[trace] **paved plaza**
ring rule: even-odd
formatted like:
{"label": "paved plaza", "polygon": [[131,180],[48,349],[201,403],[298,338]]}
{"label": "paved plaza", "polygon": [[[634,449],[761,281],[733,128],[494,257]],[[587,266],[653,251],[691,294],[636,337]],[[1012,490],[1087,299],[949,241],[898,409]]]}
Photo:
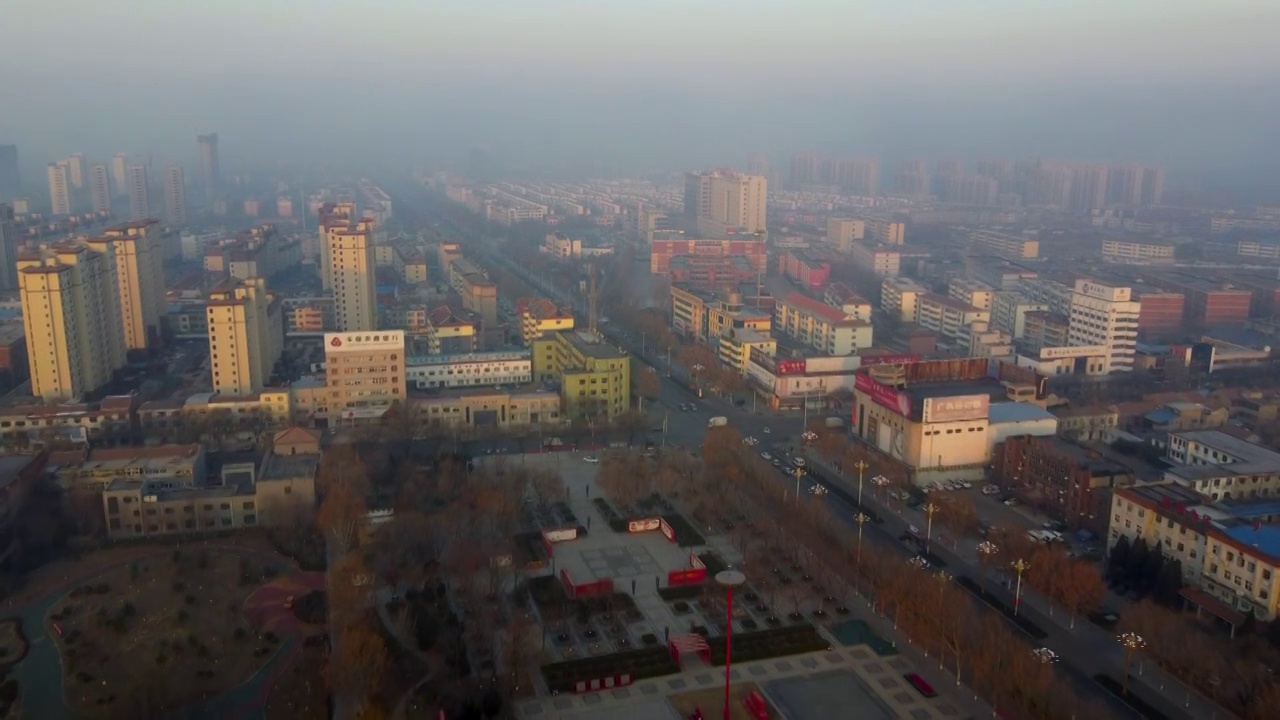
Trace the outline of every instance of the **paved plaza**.
{"label": "paved plaza", "polygon": [[[754,682],[787,720],[821,720],[852,716],[865,720],[959,720],[976,716],[973,706],[949,692],[945,682],[938,682],[933,669],[904,654],[880,656],[865,644],[844,646],[820,623],[817,628],[834,649],[801,655],[734,664],[731,677],[737,682]],[[695,614],[677,615],[656,590],[668,571],[689,567],[689,550],[712,550],[731,565],[741,563],[741,555],[725,534],[710,535],[704,547],[682,549],[658,531],[626,535],[612,531],[592,501],[602,495],[593,482],[600,465],[583,462],[581,454],[527,455],[511,464],[559,470],[567,487],[566,502],[588,533],[577,540],[555,544],[555,569],[567,569],[576,583],[611,577],[618,591],[631,594],[643,618],[624,630],[636,648],[641,634],[687,633],[691,624],[706,623]],[[679,717],[667,698],[692,690],[703,690],[724,686],[724,668],[710,667],[695,658],[686,657],[684,673],[642,680],[631,686],[593,693],[550,695],[539,676],[540,697],[517,703],[516,715],[523,720],[664,720]],[[581,640],[579,627],[565,629],[568,645],[548,644],[549,660],[595,655],[615,649],[604,631],[588,642]],[[926,699],[907,684],[903,674],[915,671],[927,677],[940,691],[938,698]],[[876,616],[866,615],[867,622],[876,624]]]}

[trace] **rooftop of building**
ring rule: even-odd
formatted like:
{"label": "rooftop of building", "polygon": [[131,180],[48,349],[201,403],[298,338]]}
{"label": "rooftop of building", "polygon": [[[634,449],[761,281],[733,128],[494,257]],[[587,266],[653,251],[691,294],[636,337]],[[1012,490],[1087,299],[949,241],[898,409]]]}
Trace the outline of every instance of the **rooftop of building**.
{"label": "rooftop of building", "polygon": [[263,458],[258,473],[257,482],[268,482],[299,479],[300,478],[315,477],[321,461],[321,455],[317,453],[311,454],[285,454],[267,453]]}
{"label": "rooftop of building", "polygon": [[850,285],[841,281],[836,281],[827,286],[825,293],[834,300],[846,304],[869,304],[869,300],[858,291]]}
{"label": "rooftop of building", "polygon": [[409,396],[413,401],[421,403],[435,401],[455,400],[463,398],[478,398],[485,397],[496,398],[539,395],[555,398],[559,397],[558,393],[539,381],[533,381],[527,383],[490,387],[433,388],[429,390],[422,390],[410,389]]}
{"label": "rooftop of building", "polygon": [[1245,441],[1219,430],[1210,429],[1175,432],[1170,434],[1208,447],[1235,458],[1234,464],[1244,463],[1265,464],[1280,472],[1280,453],[1260,445]]}
{"label": "rooftop of building", "polygon": [[601,335],[593,334],[588,330],[566,330],[554,333],[566,341],[585,356],[599,360],[609,360],[613,359],[624,360],[629,357],[626,353],[604,341]]}
{"label": "rooftop of building", "polygon": [[449,354],[407,356],[406,361],[406,366],[449,365],[453,364],[498,362],[507,361],[530,360],[533,352],[527,348],[511,348],[509,349]]}
{"label": "rooftop of building", "polygon": [[1240,543],[1251,546],[1268,556],[1272,558],[1280,558],[1280,526],[1264,523],[1251,523],[1239,521],[1222,524],[1219,531]]}
{"label": "rooftop of building", "polygon": [[1031,422],[1041,420],[1057,420],[1056,416],[1044,408],[1030,403],[1022,402],[998,402],[990,404],[988,418],[991,423]]}
{"label": "rooftop of building", "polygon": [[917,401],[933,398],[939,398],[986,394],[994,400],[1003,400],[1007,398],[1008,392],[1004,385],[994,378],[983,378],[985,379],[913,384],[907,387],[904,391],[908,396]]}
{"label": "rooftop of building", "polygon": [[1173,284],[1179,287],[1190,289],[1201,292],[1230,293],[1250,295],[1250,291],[1242,288],[1234,288],[1228,284],[1200,276],[1178,271],[1169,271],[1152,275],[1153,284],[1159,285],[1163,282]]}
{"label": "rooftop of building", "polygon": [[733,328],[731,331],[733,339],[737,342],[743,344],[754,344],[765,343],[775,340],[770,333],[743,327],[745,328]]}
{"label": "rooftop of building", "polygon": [[865,321],[856,320],[842,310],[822,302],[797,293],[791,293],[783,299],[782,303],[795,308],[799,311],[818,317],[834,325],[846,326],[867,325]]}
{"label": "rooftop of building", "polygon": [[[1048,436],[1035,438],[1036,445],[1045,445],[1056,455],[1070,458],[1078,467],[1089,470],[1093,475],[1120,474],[1129,473],[1133,470],[1125,465],[1107,458],[1102,453],[1057,436]],[[1000,403],[991,405],[993,410],[999,405],[1009,403]]]}
{"label": "rooftop of building", "polygon": [[11,455],[0,456],[0,489],[7,488],[31,466],[40,461],[41,455],[27,455],[13,454]]}
{"label": "rooftop of building", "polygon": [[920,299],[922,303],[929,302],[961,312],[983,312],[981,309],[953,297],[931,292],[927,292]]}

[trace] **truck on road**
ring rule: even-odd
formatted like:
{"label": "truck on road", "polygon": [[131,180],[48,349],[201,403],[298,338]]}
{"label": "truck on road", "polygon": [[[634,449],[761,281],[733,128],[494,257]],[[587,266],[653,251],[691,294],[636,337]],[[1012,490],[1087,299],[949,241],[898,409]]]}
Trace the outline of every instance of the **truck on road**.
{"label": "truck on road", "polygon": [[711,417],[708,421],[707,426],[709,428],[724,426],[728,425],[728,419],[724,416]]}

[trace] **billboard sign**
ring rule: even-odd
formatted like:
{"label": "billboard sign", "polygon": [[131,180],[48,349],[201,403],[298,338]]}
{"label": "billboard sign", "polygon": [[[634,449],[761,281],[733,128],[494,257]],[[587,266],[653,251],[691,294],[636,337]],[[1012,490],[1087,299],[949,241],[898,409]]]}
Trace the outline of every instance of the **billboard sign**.
{"label": "billboard sign", "polygon": [[632,520],[628,522],[628,533],[634,533],[647,532],[659,529],[660,521],[656,518],[647,518],[645,519]]}
{"label": "billboard sign", "polygon": [[770,374],[778,374],[775,359],[757,347],[751,347],[749,356],[751,363],[759,366],[765,370]]}
{"label": "billboard sign", "polygon": [[926,423],[937,423],[984,419],[988,417],[990,399],[988,395],[979,394],[961,396],[930,398],[924,400],[922,410],[922,420]]}
{"label": "billboard sign", "polygon": [[659,528],[663,535],[671,542],[675,542],[675,537],[673,528],[670,526],[664,518],[659,518]]}
{"label": "billboard sign", "polygon": [[868,366],[890,364],[903,364],[912,363],[920,361],[921,356],[917,354],[904,354],[867,355],[861,356],[861,362],[862,366]]}
{"label": "billboard sign", "polygon": [[364,351],[383,350],[403,350],[405,346],[405,335],[403,330],[386,330],[381,331],[341,332],[326,333],[324,337],[326,352]]}
{"label": "billboard sign", "polygon": [[911,398],[906,394],[895,389],[877,382],[865,373],[857,373],[855,377],[855,389],[870,396],[872,401],[905,417],[910,417],[912,407]]}
{"label": "billboard sign", "polygon": [[788,358],[786,359],[776,359],[776,374],[780,376],[793,375],[802,375],[806,373],[807,365],[805,358]]}
{"label": "billboard sign", "polygon": [[551,543],[556,543],[569,541],[577,539],[578,531],[576,527],[568,527],[543,532],[544,538]]}

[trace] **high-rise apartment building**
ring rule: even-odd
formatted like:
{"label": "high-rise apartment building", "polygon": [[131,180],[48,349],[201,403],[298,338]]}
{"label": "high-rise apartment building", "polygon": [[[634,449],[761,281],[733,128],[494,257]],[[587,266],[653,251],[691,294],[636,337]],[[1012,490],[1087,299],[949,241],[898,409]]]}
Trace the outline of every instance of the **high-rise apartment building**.
{"label": "high-rise apartment building", "polygon": [[812,154],[798,154],[791,156],[789,164],[789,183],[792,189],[798,189],[803,185],[818,182],[820,158]]}
{"label": "high-rise apartment building", "polygon": [[173,165],[167,168],[165,176],[165,193],[166,219],[172,225],[186,225],[188,217],[184,168],[180,165]]}
{"label": "high-rise apartment building", "polygon": [[69,174],[69,167],[65,162],[51,163],[48,167],[48,179],[51,207],[51,214],[55,216],[72,214],[71,201],[71,192]]}
{"label": "high-rise apartment building", "polygon": [[88,238],[84,241],[92,248],[105,253],[109,251],[115,262],[115,279],[117,287],[119,321],[122,325],[125,350],[144,350],[155,345],[160,337],[160,319],[165,313],[165,289],[160,225],[157,221],[149,219],[125,223],[106,229],[102,236]]}
{"label": "high-rise apartment building", "polygon": [[126,153],[118,153],[112,158],[111,171],[111,175],[113,184],[113,197],[121,197],[126,195],[128,191],[127,184],[127,171],[128,163]]}
{"label": "high-rise apartment building", "polygon": [[1146,205],[1160,205],[1162,201],[1164,177],[1164,168],[1157,166],[1143,167],[1142,193],[1141,204]]}
{"label": "high-rise apartment building", "polygon": [[221,180],[218,147],[218,137],[216,133],[197,136],[201,175],[201,179],[207,203],[212,204],[217,195]]}
{"label": "high-rise apartment building", "polygon": [[84,187],[87,174],[84,157],[82,153],[75,153],[70,156],[67,161],[71,186],[78,190]]}
{"label": "high-rise apartment building", "polygon": [[20,173],[19,172],[17,146],[12,144],[0,144],[0,201],[11,200],[17,197],[21,191]]}
{"label": "high-rise apartment building", "polygon": [[1090,279],[1077,279],[1071,297],[1068,333],[1068,346],[1100,346],[1106,348],[1102,373],[1132,370],[1135,356],[1141,303],[1132,299],[1131,288],[1106,284]]}
{"label": "high-rise apartment building", "polygon": [[766,231],[767,179],[758,175],[750,175],[729,171],[686,173],[685,200],[685,216],[687,222],[696,224],[696,230],[705,237],[721,237],[735,233],[762,233]]}
{"label": "high-rise apartment building", "polygon": [[144,165],[132,165],[126,169],[126,181],[130,202],[130,217],[134,220],[142,220],[152,217],[149,195],[150,189],[149,185],[148,168]]}
{"label": "high-rise apartment building", "polygon": [[1103,165],[1088,164],[1073,167],[1067,209],[1074,212],[1087,212],[1094,209],[1106,207],[1108,195],[1107,191],[1109,175],[1108,168]]}
{"label": "high-rise apartment building", "polygon": [[33,395],[51,401],[77,398],[97,389],[112,379],[113,372],[125,363],[115,278],[115,262],[109,246],[102,253],[81,241],[37,248],[22,255],[18,262],[19,284]]}
{"label": "high-rise apartment building", "polygon": [[283,314],[280,303],[268,295],[264,278],[226,279],[210,291],[206,306],[213,390],[228,395],[245,395],[261,392],[268,382],[275,364],[282,354],[284,337]]}
{"label": "high-rise apartment building", "polygon": [[895,178],[895,188],[899,194],[909,197],[922,197],[928,195],[930,188],[930,175],[927,161],[920,159],[909,159],[901,162]]}
{"label": "high-rise apartment building", "polygon": [[0,203],[0,290],[12,290],[17,288],[16,264],[17,260],[17,230],[14,219],[14,211],[11,205]]}
{"label": "high-rise apartment building", "polygon": [[766,156],[760,153],[753,153],[748,156],[747,163],[747,173],[754,175],[758,175],[768,177],[769,173],[769,162]]}
{"label": "high-rise apartment building", "polygon": [[325,288],[333,293],[336,324],[340,331],[349,332],[374,330],[377,325],[376,286],[376,260],[373,239],[373,221],[367,218],[359,219],[354,218],[354,203],[343,203],[338,205],[327,204],[321,208],[322,276]]}
{"label": "high-rise apartment building", "polygon": [[90,167],[89,172],[90,205],[93,212],[109,212],[111,208],[111,199],[108,168],[103,164],[95,164]]}

